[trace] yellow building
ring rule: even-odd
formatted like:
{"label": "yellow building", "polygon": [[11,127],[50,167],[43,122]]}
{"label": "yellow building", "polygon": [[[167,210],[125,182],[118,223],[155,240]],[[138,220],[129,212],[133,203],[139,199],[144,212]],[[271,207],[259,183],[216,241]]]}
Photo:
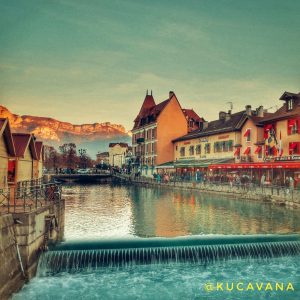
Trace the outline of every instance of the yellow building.
{"label": "yellow building", "polygon": [[234,161],[237,146],[241,144],[241,130],[243,123],[248,119],[245,111],[234,113],[228,112],[219,112],[219,119],[211,122],[204,122],[203,129],[194,131],[177,139],[173,140],[174,146],[174,154],[175,160],[173,165],[177,172],[193,172],[197,169],[206,168],[211,164],[230,162]]}
{"label": "yellow building", "polygon": [[0,189],[7,188],[8,184],[9,181],[14,179],[14,162],[13,164],[15,154],[15,150],[9,124],[8,119],[0,119]]}
{"label": "yellow building", "polygon": [[125,157],[127,153],[128,149],[128,145],[129,144],[120,142],[121,143],[110,143],[109,146],[109,162],[110,166],[118,167],[121,168],[125,163]]}
{"label": "yellow building", "polygon": [[12,134],[16,152],[16,170],[15,183],[23,181],[30,181],[35,179],[34,172],[34,160],[38,160],[36,150],[35,143],[33,135],[29,134],[17,133]]}

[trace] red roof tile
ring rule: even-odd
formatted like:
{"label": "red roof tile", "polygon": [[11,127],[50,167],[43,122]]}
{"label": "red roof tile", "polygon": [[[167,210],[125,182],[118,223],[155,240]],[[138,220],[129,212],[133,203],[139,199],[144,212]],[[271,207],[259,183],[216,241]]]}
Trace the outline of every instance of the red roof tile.
{"label": "red roof tile", "polygon": [[0,118],[0,136],[3,135],[5,140],[9,155],[11,156],[15,156],[15,149],[12,136],[8,119],[2,118]]}
{"label": "red roof tile", "polygon": [[199,115],[192,109],[182,109],[182,110],[186,117],[187,116],[189,118],[193,119],[195,121],[202,122],[204,121],[203,118],[199,117]]}
{"label": "red roof tile", "polygon": [[33,158],[36,159],[37,159],[37,155],[35,145],[33,138],[34,137],[30,134],[24,133],[13,133],[12,135],[15,147],[16,155],[18,157],[24,157],[26,151],[29,146],[30,148],[30,150]]}

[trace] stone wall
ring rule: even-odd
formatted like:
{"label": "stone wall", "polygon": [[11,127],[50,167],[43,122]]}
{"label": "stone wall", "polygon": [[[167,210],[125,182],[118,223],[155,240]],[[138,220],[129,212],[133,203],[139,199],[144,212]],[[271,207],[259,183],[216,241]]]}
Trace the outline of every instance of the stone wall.
{"label": "stone wall", "polygon": [[246,199],[259,201],[270,202],[278,205],[282,205],[289,206],[295,208],[300,208],[300,190],[295,190],[287,192],[287,189],[283,188],[278,188],[280,189],[265,186],[263,189],[257,186],[249,188],[244,188],[241,186],[231,186],[228,184],[203,183],[189,182],[180,181],[176,182],[160,183],[150,178],[142,177],[135,179],[131,176],[126,175],[122,174],[116,174],[113,176],[119,180],[124,181],[131,184],[148,185],[159,187],[168,188],[172,188],[185,189],[192,190],[190,189],[198,190],[209,193],[217,193],[229,196],[233,198]]}
{"label": "stone wall", "polygon": [[21,288],[25,281],[25,277],[23,276],[20,264],[18,258],[14,232],[14,222],[13,217],[10,213],[5,215],[0,215],[0,299],[8,299],[9,295],[13,292]]}
{"label": "stone wall", "polygon": [[[45,218],[50,215],[55,216],[58,224],[54,234],[50,237],[56,240],[57,239],[63,239],[64,221],[64,199],[59,202],[47,205],[31,212],[21,213],[16,213],[4,215],[0,215],[0,296],[0,300],[7,299],[10,294],[19,290],[23,285],[25,281],[29,280],[35,275],[38,263],[38,260],[44,245],[46,228],[45,223]],[[17,249],[15,240],[17,241],[21,257],[22,264],[24,269],[24,276],[21,269],[19,259],[18,261]]]}

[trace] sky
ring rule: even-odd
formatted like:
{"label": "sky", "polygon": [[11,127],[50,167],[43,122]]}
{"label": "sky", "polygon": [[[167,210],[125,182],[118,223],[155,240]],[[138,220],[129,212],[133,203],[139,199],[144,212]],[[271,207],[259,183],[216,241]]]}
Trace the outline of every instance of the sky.
{"label": "sky", "polygon": [[148,0],[71,0],[46,0],[42,1],[28,0],[0,0],[0,104],[7,106],[14,113],[51,117],[76,124],[102,122],[108,121],[123,124],[127,130],[131,129],[147,90],[152,90],[156,103],[167,99],[170,90],[174,91],[183,108],[192,108],[207,120],[217,119],[219,111],[229,109],[229,101],[233,102],[233,111],[242,110],[248,103],[257,108],[260,104],[272,110],[281,105],[279,98],[284,91],[300,92],[300,0],[254,0],[250,1],[232,0]]}

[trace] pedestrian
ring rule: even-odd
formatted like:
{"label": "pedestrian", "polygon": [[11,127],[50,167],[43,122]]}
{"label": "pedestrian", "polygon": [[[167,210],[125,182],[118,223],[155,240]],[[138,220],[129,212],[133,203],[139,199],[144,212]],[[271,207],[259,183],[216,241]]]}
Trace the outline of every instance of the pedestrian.
{"label": "pedestrian", "polygon": [[264,191],[265,181],[266,178],[264,173],[261,178],[260,185],[261,183],[262,193]]}

